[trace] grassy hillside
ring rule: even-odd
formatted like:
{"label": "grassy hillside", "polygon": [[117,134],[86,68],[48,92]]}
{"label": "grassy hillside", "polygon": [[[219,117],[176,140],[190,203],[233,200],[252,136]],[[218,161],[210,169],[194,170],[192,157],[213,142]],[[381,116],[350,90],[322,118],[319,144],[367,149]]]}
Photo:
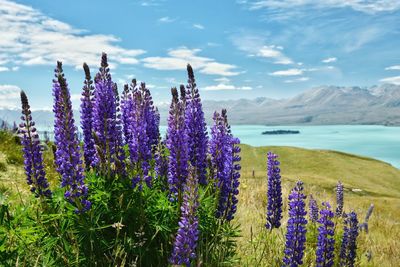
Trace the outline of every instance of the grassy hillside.
{"label": "grassy hillside", "polygon": [[[242,264],[252,265],[257,264],[268,266],[267,262],[281,252],[284,245],[284,235],[286,228],[286,217],[278,235],[282,238],[274,241],[274,245],[266,248],[261,260],[261,255],[253,255],[262,253],[265,242],[268,242],[268,235],[264,229],[266,200],[266,155],[269,150],[279,155],[281,163],[285,216],[287,212],[287,197],[296,180],[300,179],[304,182],[306,193],[312,193],[319,203],[326,200],[335,206],[335,186],[338,180],[342,181],[345,187],[345,211],[355,210],[359,216],[359,220],[363,221],[369,205],[373,203],[375,207],[369,223],[369,234],[361,233],[359,240],[359,251],[361,266],[400,266],[400,221],[400,170],[386,163],[369,158],[334,151],[320,150],[313,150],[291,147],[253,147],[246,145],[242,145],[242,180],[237,218],[242,228],[242,237],[240,241],[240,252],[245,260]],[[305,256],[307,266],[312,265],[315,257],[310,249]],[[369,250],[372,254],[372,260],[368,262],[365,255]],[[265,240],[264,244],[258,243],[258,238]],[[251,175],[254,169],[255,176]]]}
{"label": "grassy hillside", "polygon": [[[237,265],[244,266],[271,266],[271,262],[278,265],[283,250],[286,227],[287,197],[296,180],[301,179],[305,184],[305,190],[308,195],[311,191],[319,203],[328,200],[334,207],[335,203],[334,189],[338,179],[342,181],[345,187],[345,211],[355,210],[359,215],[359,220],[363,219],[368,208],[371,203],[375,204],[375,209],[370,220],[370,232],[361,234],[359,240],[359,263],[363,266],[400,266],[400,260],[400,193],[400,171],[386,163],[368,158],[333,151],[319,150],[312,150],[290,147],[253,147],[246,145],[242,145],[242,174],[239,199],[239,206],[235,221],[241,224],[242,235],[239,240],[238,253],[241,258]],[[12,136],[0,134],[0,193],[6,192],[12,201],[22,201],[29,190],[25,183],[20,147]],[[269,150],[279,155],[283,185],[284,207],[284,217],[282,227],[276,231],[277,239],[271,240],[269,233],[264,229],[266,200],[266,154]],[[52,154],[50,150],[46,150],[45,154],[46,162],[46,170],[49,175],[52,185],[56,185],[57,176],[52,167]],[[307,246],[305,257],[305,266],[311,266],[315,260],[312,244]],[[369,250],[372,254],[372,258],[369,262],[365,254]]]}

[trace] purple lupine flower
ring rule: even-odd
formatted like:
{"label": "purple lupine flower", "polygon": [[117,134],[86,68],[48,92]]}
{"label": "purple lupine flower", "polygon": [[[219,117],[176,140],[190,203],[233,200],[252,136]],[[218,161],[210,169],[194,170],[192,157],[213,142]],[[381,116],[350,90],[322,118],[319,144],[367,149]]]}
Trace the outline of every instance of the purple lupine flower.
{"label": "purple lupine flower", "polygon": [[160,179],[164,177],[167,177],[168,173],[168,158],[166,154],[166,148],[165,141],[160,141],[155,152],[155,163],[154,170],[155,168],[156,179]]}
{"label": "purple lupine flower", "polygon": [[335,242],[334,237],[334,224],[332,220],[334,214],[329,203],[322,203],[322,208],[320,212],[320,217],[317,222],[321,225],[318,228],[318,233],[319,233],[318,237],[316,253],[316,267],[328,267],[333,266],[334,262],[334,246]]}
{"label": "purple lupine flower", "polygon": [[339,181],[338,181],[336,189],[336,201],[337,205],[336,210],[336,216],[338,217],[342,216],[344,203],[343,184]]}
{"label": "purple lupine flower", "polygon": [[61,62],[57,62],[57,67],[55,70],[55,75],[56,79],[53,80],[53,90],[54,102],[53,111],[55,115],[54,136],[56,148],[55,157],[55,162],[57,171],[61,176],[61,187],[65,187],[66,189],[64,196],[70,203],[76,206],[76,212],[83,212],[90,209],[91,203],[86,199],[88,191],[88,189],[84,182],[83,168],[81,159],[79,143],[77,135],[77,129],[74,124],[74,120],[70,95],[67,82],[64,76]]}
{"label": "purple lupine flower", "polygon": [[281,182],[280,169],[279,167],[280,163],[277,159],[279,156],[271,152],[268,152],[267,157],[267,165],[268,173],[267,171],[268,181],[268,190],[267,195],[268,199],[267,208],[267,219],[266,228],[269,229],[275,228],[279,228],[281,224],[280,220],[282,219],[282,195]]}
{"label": "purple lupine flower", "polygon": [[84,62],[83,67],[85,74],[85,78],[82,95],[81,102],[81,126],[83,133],[84,148],[83,146],[84,154],[84,158],[86,170],[93,166],[94,158],[96,153],[94,143],[92,132],[93,132],[93,90],[94,92],[93,82],[91,78],[90,71],[88,65]]}
{"label": "purple lupine flower", "polygon": [[229,144],[231,139],[227,130],[227,128],[223,118],[219,112],[215,112],[213,117],[214,123],[211,129],[211,134],[210,145],[209,149],[211,157],[211,161],[214,177],[212,177],[216,186],[217,190],[219,190],[219,201],[218,206],[216,212],[216,217],[221,218],[225,212],[227,207],[227,203],[229,194],[229,183],[227,182],[229,179],[229,163],[228,156],[232,154],[230,150]]}
{"label": "purple lupine flower", "polygon": [[155,147],[158,143],[160,138],[159,126],[160,122],[160,115],[157,108],[154,105],[150,91],[145,85],[145,83],[142,83],[141,89],[143,97],[144,104],[146,111],[146,118],[145,116],[146,124],[146,134],[148,135],[148,139],[149,145],[151,148],[155,149]]}
{"label": "purple lupine flower", "polygon": [[188,138],[185,129],[184,109],[185,110],[183,101],[179,100],[178,92],[176,88],[171,88],[172,100],[169,113],[166,145],[170,153],[169,157],[168,172],[168,182],[170,189],[170,196],[171,200],[178,198],[179,200],[179,195],[183,188],[188,172]]}
{"label": "purple lupine flower", "polygon": [[197,171],[192,166],[189,171],[189,175],[184,186],[183,202],[181,208],[181,215],[179,223],[179,228],[174,243],[172,255],[169,261],[174,265],[183,265],[190,266],[191,261],[196,258],[196,249],[199,233],[198,224],[197,209],[199,204],[198,201],[198,179],[196,176]]}
{"label": "purple lupine flower", "polygon": [[359,224],[359,231],[365,230],[366,233],[370,232],[369,231],[369,226],[368,222],[370,217],[372,214],[374,208],[374,204],[371,204],[367,211],[364,221],[364,222]]}
{"label": "purple lupine flower", "polygon": [[23,116],[21,118],[23,122],[20,125],[19,133],[21,137],[21,143],[23,147],[24,164],[25,172],[27,179],[27,184],[31,186],[30,191],[34,193],[36,197],[51,197],[52,193],[49,188],[49,184],[46,178],[46,175],[43,163],[43,160],[39,136],[36,130],[34,121],[32,119],[31,112],[27,97],[24,91],[21,91],[20,96],[21,96],[22,112]]}
{"label": "purple lupine flower", "polygon": [[226,217],[227,221],[231,221],[234,217],[235,212],[236,214],[238,200],[237,196],[239,193],[239,189],[240,181],[239,183],[240,175],[240,171],[241,167],[240,162],[241,158],[239,154],[240,154],[241,150],[239,146],[240,142],[239,138],[231,136],[231,141],[230,145],[232,149],[230,168],[230,176],[229,184],[230,192],[228,200],[227,207]]}
{"label": "purple lupine flower", "polygon": [[317,221],[319,217],[319,210],[317,202],[313,197],[313,195],[310,195],[309,204],[309,215],[310,221],[314,223],[317,222]]}
{"label": "purple lupine flower", "polygon": [[115,130],[116,134],[115,139],[115,150],[116,154],[115,159],[116,157],[115,164],[115,172],[121,176],[121,177],[125,177],[127,176],[125,163],[125,152],[123,148],[123,128],[121,115],[120,104],[120,100],[118,92],[117,84],[113,83],[114,100],[115,102],[114,103],[116,108],[115,125]]}
{"label": "purple lupine flower", "polygon": [[118,114],[118,96],[116,86],[112,81],[107,62],[107,56],[104,52],[102,55],[101,66],[95,78],[95,87],[93,111],[93,128],[95,136],[96,154],[94,165],[104,174],[109,176],[115,172],[111,168],[111,166],[115,165],[119,174],[123,175],[124,171],[124,152],[122,148],[122,130],[120,114]]}
{"label": "purple lupine flower", "polygon": [[345,220],[344,221],[345,225],[339,257],[340,257],[340,266],[350,266],[350,267],[354,266],[356,257],[357,244],[356,242],[358,235],[358,225],[357,214],[353,211],[349,213],[344,215]]}
{"label": "purple lupine flower", "polygon": [[227,120],[226,110],[222,110],[221,115],[217,112],[214,113],[214,124],[211,130],[210,150],[212,170],[214,183],[219,191],[219,201],[216,213],[217,218],[227,219],[229,221],[233,219],[233,216],[236,211],[237,199],[240,175],[239,171],[241,167],[239,163],[240,159],[239,152],[240,154],[240,149],[237,145],[240,143],[239,139],[233,137],[230,131],[230,127]]}
{"label": "purple lupine flower", "polygon": [[136,79],[133,79],[131,85],[125,84],[124,87],[121,100],[121,107],[123,131],[124,139],[124,144],[128,144],[132,138],[132,136],[130,130],[130,126],[133,122],[133,118],[132,114],[134,113],[133,108],[133,104],[131,88],[135,88],[136,86]]}
{"label": "purple lupine flower", "polygon": [[[131,164],[134,165],[136,172],[136,176],[133,177],[132,182],[133,187],[139,186],[140,190],[142,187],[142,181],[146,182],[147,186],[151,187],[150,163],[152,156],[152,148],[158,140],[159,137],[157,115],[155,111],[149,90],[148,90],[143,82],[138,88],[136,85],[136,80],[133,80],[129,89],[125,85],[124,96],[123,115],[126,135],[125,137],[129,148]],[[152,140],[157,134],[157,141]]]}
{"label": "purple lupine flower", "polygon": [[305,209],[305,201],[306,197],[303,193],[303,183],[299,180],[296,185],[292,190],[289,196],[289,218],[287,227],[286,240],[285,255],[283,259],[283,266],[291,266],[295,267],[300,265],[303,263],[302,259],[304,254],[306,238],[306,234],[307,230],[306,227],[307,221],[305,217],[307,213]]}
{"label": "purple lupine flower", "polygon": [[206,178],[207,170],[206,171],[207,163],[207,158],[208,138],[206,125],[204,117],[204,114],[198,88],[197,88],[192,67],[188,63],[187,67],[188,77],[188,83],[186,87],[186,98],[185,119],[186,129],[188,137],[189,155],[189,159],[191,164],[196,167],[198,171],[199,183],[203,185],[207,184]]}

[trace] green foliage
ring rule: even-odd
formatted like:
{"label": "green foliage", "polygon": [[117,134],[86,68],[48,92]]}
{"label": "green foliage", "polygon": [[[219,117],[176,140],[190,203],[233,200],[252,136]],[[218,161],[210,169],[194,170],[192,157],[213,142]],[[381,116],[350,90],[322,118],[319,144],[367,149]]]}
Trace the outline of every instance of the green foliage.
{"label": "green foliage", "polygon": [[6,172],[7,171],[7,167],[5,163],[4,162],[0,162],[0,172]]}
{"label": "green foliage", "polygon": [[[110,179],[96,175],[94,172],[88,172],[86,178],[89,188],[89,200],[93,203],[90,211],[84,214],[76,214],[72,205],[64,200],[64,190],[60,188],[54,190],[52,200],[36,199],[31,195],[24,203],[10,206],[5,197],[0,206],[0,261],[6,266],[14,266],[17,261],[29,263],[36,262],[40,265],[49,266],[166,266],[171,253],[180,215],[180,206],[178,202],[170,202],[168,196],[168,191],[164,191],[165,183],[162,179],[156,180],[152,188],[145,187],[141,190],[131,188],[131,183],[129,179]],[[211,187],[199,188],[200,200],[200,209],[198,213],[200,220],[200,231],[201,235],[198,247],[198,261],[207,266],[224,266],[231,265],[234,261],[236,249],[236,239],[238,235],[238,227],[216,219],[214,215],[216,205],[215,194],[210,192]]]}
{"label": "green foliage", "polygon": [[19,153],[9,152],[7,156],[6,161],[8,164],[17,165],[22,165],[23,163],[23,159],[21,155]]}

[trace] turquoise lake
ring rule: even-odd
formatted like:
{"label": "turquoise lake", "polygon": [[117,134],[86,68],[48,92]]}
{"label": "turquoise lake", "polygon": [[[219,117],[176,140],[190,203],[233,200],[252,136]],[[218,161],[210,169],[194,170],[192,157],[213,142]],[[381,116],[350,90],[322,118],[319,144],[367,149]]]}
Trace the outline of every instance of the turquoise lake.
{"label": "turquoise lake", "polygon": [[[234,125],[231,130],[235,136],[239,137],[242,143],[254,146],[291,146],[315,149],[325,149],[334,150],[375,158],[389,163],[400,169],[400,127],[389,127],[373,125],[342,125],[320,126],[273,126],[251,125]],[[262,135],[261,133],[267,130],[299,130],[301,134],[269,135]],[[161,135],[164,136],[166,131],[166,126],[160,126]],[[48,127],[40,129],[51,132],[52,128]]]}
{"label": "turquoise lake", "polygon": [[[231,130],[235,136],[239,137],[242,143],[254,146],[291,146],[315,149],[324,149],[335,150],[375,158],[389,163],[400,169],[400,127],[391,127],[371,125],[343,125],[321,126],[273,126],[251,125],[234,125]],[[262,132],[268,130],[279,130],[277,129],[288,130],[299,130],[301,134],[269,135],[261,135]],[[165,133],[166,126],[162,127],[162,133]]]}
{"label": "turquoise lake", "polygon": [[[264,146],[268,145],[301,147],[306,148],[335,150],[360,155],[366,156],[385,161],[400,169],[400,127],[394,127],[359,125],[353,126],[345,125],[323,126],[278,126],[271,127],[256,125],[241,125],[239,126],[232,126],[232,130],[235,135],[240,138],[242,143],[248,144],[254,146]],[[263,131],[276,129],[291,130],[299,130],[301,134],[271,135],[261,135]]]}

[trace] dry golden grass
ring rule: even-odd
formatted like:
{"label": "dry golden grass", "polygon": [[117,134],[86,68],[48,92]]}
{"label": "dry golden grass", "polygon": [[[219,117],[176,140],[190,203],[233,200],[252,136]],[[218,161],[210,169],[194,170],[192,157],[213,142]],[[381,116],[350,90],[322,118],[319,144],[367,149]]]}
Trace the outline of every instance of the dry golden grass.
{"label": "dry golden grass", "polygon": [[[243,144],[242,149],[242,174],[238,210],[235,221],[241,224],[242,236],[239,240],[238,249],[239,255],[242,259],[241,265],[249,265],[272,266],[279,265],[283,252],[287,215],[287,197],[296,180],[301,179],[304,183],[306,195],[311,194],[320,202],[327,201],[335,205],[335,196],[334,189],[338,180],[342,181],[345,187],[345,211],[355,210],[359,216],[359,220],[363,222],[368,206],[372,203],[376,205],[369,222],[369,233],[362,232],[359,237],[358,264],[362,266],[400,266],[400,171],[386,163],[367,158],[331,151],[310,150],[290,147],[263,147],[255,148]],[[284,205],[284,215],[282,227],[270,235],[264,228],[266,203],[266,154],[269,149],[280,156]],[[307,249],[305,256],[305,266],[313,266],[315,255],[312,249]],[[370,250],[372,254],[372,260],[368,261],[365,253]],[[353,192],[352,189],[361,189],[361,192]],[[254,168],[255,178],[251,177]]]}

